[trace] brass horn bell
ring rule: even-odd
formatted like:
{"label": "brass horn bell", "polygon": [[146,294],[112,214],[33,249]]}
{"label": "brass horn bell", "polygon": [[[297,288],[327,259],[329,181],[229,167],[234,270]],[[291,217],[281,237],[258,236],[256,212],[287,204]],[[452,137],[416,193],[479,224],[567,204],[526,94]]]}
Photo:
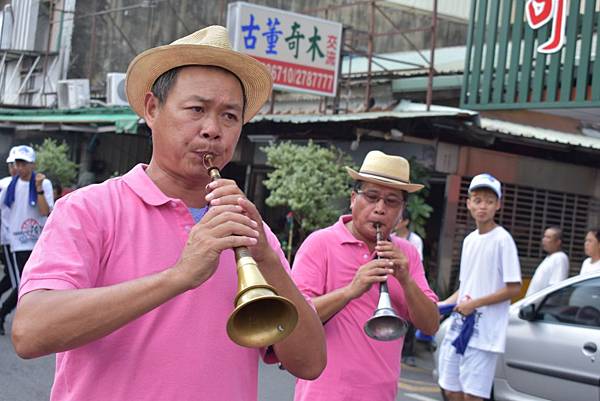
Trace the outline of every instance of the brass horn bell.
{"label": "brass horn bell", "polygon": [[235,248],[238,278],[238,290],[234,302],[235,308],[227,321],[227,332],[230,338],[239,345],[250,347],[265,347],[276,343],[287,337],[294,329],[297,323],[298,317],[297,311],[293,303],[286,298],[277,295],[273,287],[268,284],[260,272],[256,263],[245,248]]}

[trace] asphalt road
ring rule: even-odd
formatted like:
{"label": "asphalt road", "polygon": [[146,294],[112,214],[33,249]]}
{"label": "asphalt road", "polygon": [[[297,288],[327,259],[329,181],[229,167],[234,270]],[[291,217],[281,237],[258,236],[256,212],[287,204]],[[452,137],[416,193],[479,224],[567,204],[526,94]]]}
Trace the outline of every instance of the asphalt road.
{"label": "asphalt road", "polygon": [[19,358],[15,353],[10,340],[9,332],[12,316],[10,314],[5,325],[7,336],[0,336],[0,401],[28,401],[49,400],[50,386],[52,382],[54,374],[54,356],[49,356],[40,358],[33,360],[24,360]]}
{"label": "asphalt road", "polygon": [[[49,399],[50,389],[54,374],[54,356],[49,356],[32,360],[23,360],[15,355],[9,335],[0,337],[0,401],[41,401]],[[441,399],[437,385],[432,382],[431,369],[432,365],[431,354],[423,344],[416,346],[417,353],[416,366],[402,365],[402,376],[399,382],[399,390],[397,401],[437,401]],[[259,401],[293,401],[294,379],[288,372],[278,369],[277,365],[265,365],[261,363],[259,381]],[[5,326],[9,333],[12,315],[10,315]]]}
{"label": "asphalt road", "polygon": [[402,367],[401,376],[398,384],[399,390],[396,401],[442,401],[439,386],[433,381],[432,370],[434,365],[431,351],[428,344],[417,342],[415,348],[416,356],[414,364],[408,365],[403,362]]}

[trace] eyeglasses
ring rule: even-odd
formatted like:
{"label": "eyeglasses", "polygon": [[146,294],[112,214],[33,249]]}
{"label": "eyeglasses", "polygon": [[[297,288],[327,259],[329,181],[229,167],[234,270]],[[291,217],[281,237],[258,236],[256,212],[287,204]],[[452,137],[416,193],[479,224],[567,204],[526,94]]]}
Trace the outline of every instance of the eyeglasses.
{"label": "eyeglasses", "polygon": [[389,196],[385,197],[376,192],[357,190],[356,193],[363,196],[365,200],[369,203],[375,204],[381,199],[383,199],[385,205],[391,208],[397,208],[401,207],[404,203],[404,199],[394,196]]}

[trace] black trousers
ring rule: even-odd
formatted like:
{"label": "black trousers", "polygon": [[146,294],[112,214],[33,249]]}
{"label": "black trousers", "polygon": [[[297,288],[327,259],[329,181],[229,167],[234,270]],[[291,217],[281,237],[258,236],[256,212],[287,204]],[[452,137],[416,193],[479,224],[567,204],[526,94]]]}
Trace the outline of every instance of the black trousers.
{"label": "black trousers", "polygon": [[416,342],[415,334],[416,330],[415,326],[411,323],[409,323],[409,327],[407,332],[404,338],[404,345],[402,351],[402,357],[412,357],[416,356],[415,349],[415,340]]}
{"label": "black trousers", "polygon": [[[2,245],[0,248],[0,261],[4,268],[4,276],[0,283],[0,297],[7,291],[16,286],[16,283],[13,283],[14,279],[15,278],[10,276],[13,275],[14,270],[12,268],[12,259],[10,249],[10,245]],[[8,254],[8,258],[6,257]]]}
{"label": "black trousers", "polygon": [[[0,322],[2,322],[8,314],[10,314],[17,304],[18,296],[18,284],[17,287],[13,288],[11,292],[4,302],[0,308]],[[31,251],[18,251],[11,254],[13,265],[18,273],[17,284],[20,282],[20,277],[24,267],[31,254]]]}

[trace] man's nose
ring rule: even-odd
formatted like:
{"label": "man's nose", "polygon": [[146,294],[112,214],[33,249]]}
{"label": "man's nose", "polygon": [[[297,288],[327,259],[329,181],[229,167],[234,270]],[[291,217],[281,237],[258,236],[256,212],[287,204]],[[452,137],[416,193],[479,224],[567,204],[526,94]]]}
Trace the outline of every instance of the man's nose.
{"label": "man's nose", "polygon": [[385,203],[384,198],[379,198],[375,204],[375,212],[382,213],[385,211]]}
{"label": "man's nose", "polygon": [[209,113],[202,121],[201,134],[203,138],[208,139],[219,139],[221,135],[221,129],[219,120],[218,116],[213,113]]}

